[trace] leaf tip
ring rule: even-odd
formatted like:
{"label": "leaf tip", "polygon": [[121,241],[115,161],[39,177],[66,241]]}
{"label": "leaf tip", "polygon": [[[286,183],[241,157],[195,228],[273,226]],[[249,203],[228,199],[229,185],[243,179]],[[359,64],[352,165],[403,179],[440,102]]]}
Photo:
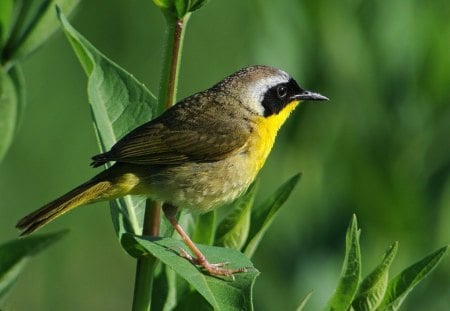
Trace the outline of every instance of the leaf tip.
{"label": "leaf tip", "polygon": [[347,232],[348,235],[355,235],[359,237],[360,235],[361,229],[358,228],[358,224],[356,214],[353,214],[351,218],[351,220],[348,227]]}
{"label": "leaf tip", "polygon": [[55,5],[55,9],[57,17],[60,22],[63,26],[63,27],[67,27],[68,22],[67,21],[66,17],[62,11],[62,10],[59,5]]}
{"label": "leaf tip", "polygon": [[62,24],[65,20],[65,17],[59,5],[55,5],[55,11],[58,19]]}

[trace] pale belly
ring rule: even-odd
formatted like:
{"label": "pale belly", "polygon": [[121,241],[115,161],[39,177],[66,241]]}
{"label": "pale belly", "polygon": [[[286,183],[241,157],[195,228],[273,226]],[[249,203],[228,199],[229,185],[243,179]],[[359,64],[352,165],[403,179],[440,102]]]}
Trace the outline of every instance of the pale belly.
{"label": "pale belly", "polygon": [[239,154],[221,161],[206,163],[188,163],[180,166],[164,168],[156,172],[152,173],[150,178],[146,182],[150,196],[156,199],[162,200],[180,208],[186,208],[194,212],[198,212],[203,213],[222,205],[231,202],[240,196],[250,185],[254,180],[259,170],[253,162],[248,158],[246,154]]}

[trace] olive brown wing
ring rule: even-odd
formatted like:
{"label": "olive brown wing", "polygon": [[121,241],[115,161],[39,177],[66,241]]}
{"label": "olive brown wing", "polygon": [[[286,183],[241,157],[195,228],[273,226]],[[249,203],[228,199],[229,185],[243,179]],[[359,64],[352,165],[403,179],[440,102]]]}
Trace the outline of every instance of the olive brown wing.
{"label": "olive brown wing", "polygon": [[245,145],[251,132],[251,128],[243,125],[239,122],[218,118],[211,115],[203,110],[193,117],[183,113],[164,115],[137,128],[121,139],[107,152],[93,157],[93,167],[99,166],[107,162],[112,161],[148,165],[175,165],[191,161],[202,162],[207,162],[220,160],[242,149]]}

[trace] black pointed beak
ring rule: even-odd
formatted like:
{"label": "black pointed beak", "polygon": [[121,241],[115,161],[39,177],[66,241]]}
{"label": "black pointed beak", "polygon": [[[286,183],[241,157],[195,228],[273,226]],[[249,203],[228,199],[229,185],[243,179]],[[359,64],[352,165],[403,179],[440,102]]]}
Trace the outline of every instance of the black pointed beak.
{"label": "black pointed beak", "polygon": [[291,98],[291,100],[305,100],[322,101],[326,101],[330,100],[326,97],[318,93],[310,92],[312,91],[303,90],[302,93],[294,95]]}

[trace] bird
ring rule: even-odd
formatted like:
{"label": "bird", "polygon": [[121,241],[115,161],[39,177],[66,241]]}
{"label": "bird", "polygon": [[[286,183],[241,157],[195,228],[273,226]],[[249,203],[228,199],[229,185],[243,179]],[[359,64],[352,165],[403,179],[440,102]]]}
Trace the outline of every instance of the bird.
{"label": "bird", "polygon": [[183,250],[180,254],[211,275],[227,276],[246,271],[246,268],[228,269],[221,264],[210,263],[196,246],[178,223],[176,217],[177,209],[184,209],[194,213],[205,213],[233,201],[243,194],[255,179],[266,160],[273,146],[279,129],[301,101],[326,101],[328,97],[303,89],[287,72],[270,66],[256,65],[243,68],[225,78],[208,89],[194,94],[180,101],[152,120],[136,128],[117,141],[109,151],[93,156],[91,166],[97,167],[114,162],[113,164],[86,182],[21,219],[17,224],[23,235],[28,235],[65,213],[77,207],[95,202],[111,200],[127,195],[141,195],[164,202],[162,211],[196,257]]}

